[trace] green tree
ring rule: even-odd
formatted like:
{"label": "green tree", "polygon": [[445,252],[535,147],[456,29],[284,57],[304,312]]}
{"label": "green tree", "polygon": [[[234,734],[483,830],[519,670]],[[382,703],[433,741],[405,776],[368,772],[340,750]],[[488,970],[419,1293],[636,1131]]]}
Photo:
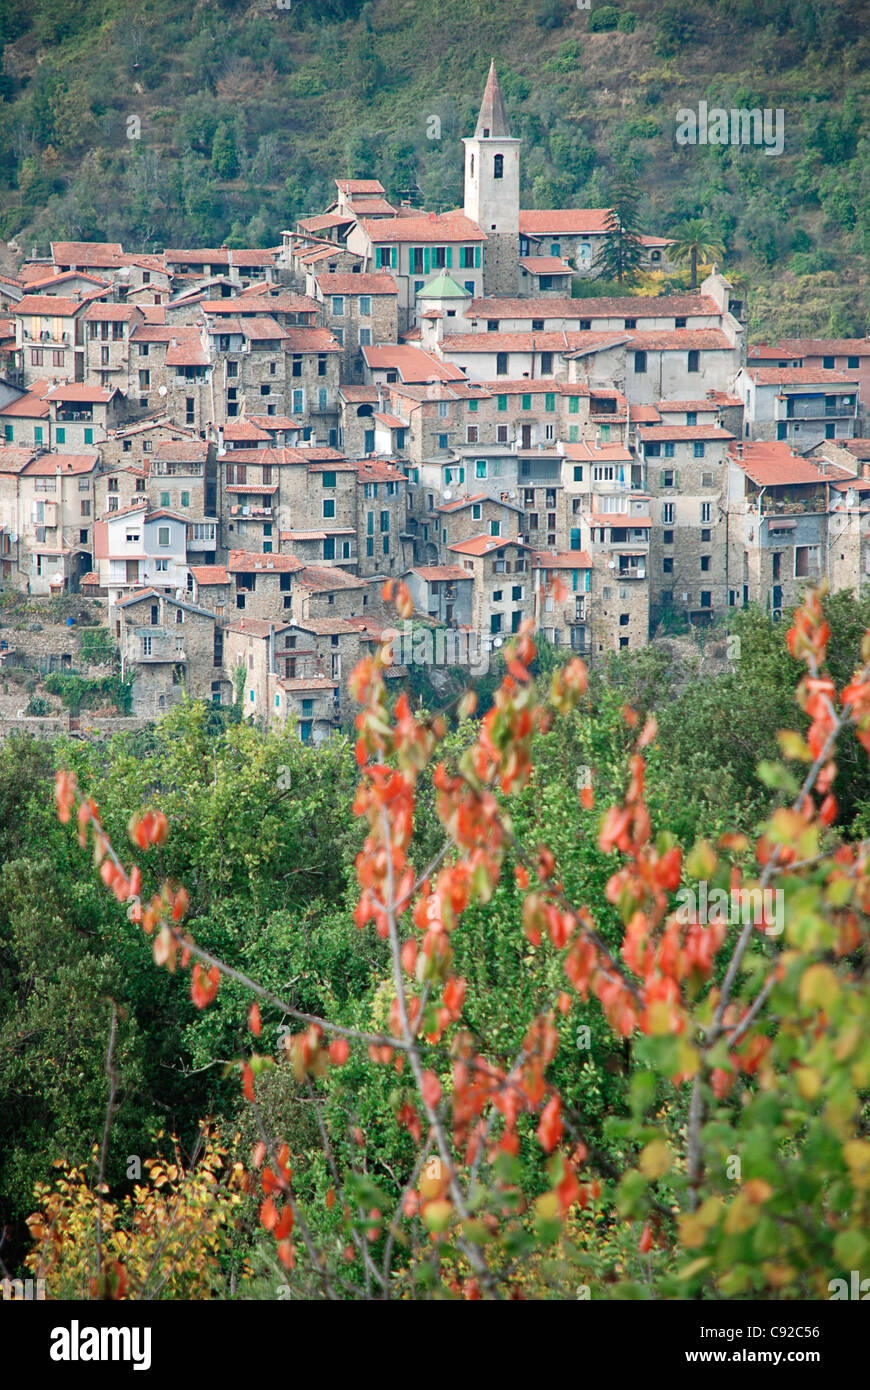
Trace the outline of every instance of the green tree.
{"label": "green tree", "polygon": [[694,290],[697,286],[697,275],[699,262],[708,262],[724,255],[724,251],[716,239],[711,224],[705,216],[682,220],[671,232],[673,243],[668,250],[668,258],[677,263],[690,262],[690,288]]}

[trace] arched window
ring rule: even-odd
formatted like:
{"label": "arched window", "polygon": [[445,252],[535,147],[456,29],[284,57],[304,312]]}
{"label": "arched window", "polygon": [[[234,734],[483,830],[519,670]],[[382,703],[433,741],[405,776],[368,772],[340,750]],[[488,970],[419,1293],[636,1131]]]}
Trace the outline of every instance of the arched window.
{"label": "arched window", "polygon": [[183,610],[179,608],[176,611],[176,623],[180,624],[184,622],[184,615]]}
{"label": "arched window", "polygon": [[503,178],[503,166],[504,156],[501,154],[495,154],[493,162],[493,175],[495,179],[499,179]]}

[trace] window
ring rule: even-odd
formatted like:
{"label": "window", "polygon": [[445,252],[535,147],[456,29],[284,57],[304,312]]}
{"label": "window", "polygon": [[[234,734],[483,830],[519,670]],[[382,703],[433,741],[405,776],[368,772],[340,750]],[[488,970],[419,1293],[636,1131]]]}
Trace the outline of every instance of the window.
{"label": "window", "polygon": [[344,296],[336,295],[332,297],[332,314],[335,316],[340,317],[344,315]]}
{"label": "window", "polygon": [[635,374],[645,374],[647,369],[647,355],[645,351],[636,351],[634,354],[634,370]]}
{"label": "window", "polygon": [[326,376],[327,372],[327,358],[325,354],[318,354],[318,361],[317,374],[320,378]]}
{"label": "window", "polygon": [[85,427],[84,432],[84,444],[93,444],[93,436],[94,432],[92,427]]}
{"label": "window", "polygon": [[663,573],[668,574],[673,573],[673,565],[674,561],[672,556],[664,556],[662,562]]}
{"label": "window", "polygon": [[34,426],[34,445],[40,445],[43,443],[43,426]]}
{"label": "window", "polygon": [[705,445],[703,441],[695,441],[693,444],[693,458],[698,459],[705,457]]}
{"label": "window", "polygon": [[499,352],[496,356],[496,375],[504,376],[508,374],[508,354],[505,352]]}
{"label": "window", "polygon": [[381,510],[380,515],[380,531],[383,533],[388,532],[390,528],[390,512],[387,510]]}
{"label": "window", "polygon": [[668,545],[672,545],[674,542],[674,533],[672,529],[667,529],[662,532],[663,538],[663,544]]}
{"label": "window", "polygon": [[690,350],[688,353],[687,369],[689,373],[697,373],[699,370],[700,355],[698,350]]}
{"label": "window", "polygon": [[476,425],[468,425],[466,430],[467,438],[466,442],[471,443],[478,442],[479,432],[479,427]]}
{"label": "window", "polygon": [[360,318],[367,318],[371,316],[371,297],[367,295],[359,296],[359,307],[358,312]]}
{"label": "window", "polygon": [[359,332],[359,344],[361,347],[371,345],[372,341],[372,333],[370,327],[360,327]]}
{"label": "window", "polygon": [[708,528],[702,528],[701,533],[701,543],[709,543],[712,538],[712,531]]}
{"label": "window", "polygon": [[675,505],[671,502],[663,503],[662,512],[662,520],[664,525],[672,525],[674,521]]}
{"label": "window", "polygon": [[170,496],[169,492],[160,492],[160,506],[166,508],[170,507]]}
{"label": "window", "polygon": [[548,376],[552,374],[553,368],[553,356],[552,352],[541,352],[541,376]]}
{"label": "window", "polygon": [[487,464],[486,460],[479,459],[475,461],[475,477],[478,479],[485,479],[487,476]]}
{"label": "window", "polygon": [[[80,510],[81,516],[86,517],[91,516],[91,505],[90,500],[83,500],[80,505]],[[111,499],[110,499],[110,505],[112,500],[115,500],[115,509],[117,509],[117,499]],[[112,510],[111,505],[108,510]]]}
{"label": "window", "polygon": [[700,591],[700,604],[702,608],[712,608],[712,595],[711,591]]}
{"label": "window", "polygon": [[330,519],[334,518],[336,514],[335,507],[335,499],[331,498],[323,498],[323,505],[322,514],[325,519]]}
{"label": "window", "polygon": [[493,159],[493,175],[494,179],[503,179],[503,172],[504,156],[501,154],[496,154]]}
{"label": "window", "polygon": [[162,526],[158,528],[158,545],[161,547],[170,547],[170,528]]}
{"label": "window", "polygon": [[156,572],[161,573],[168,573],[168,560],[164,558],[165,559],[156,559],[154,563]]}
{"label": "window", "polygon": [[662,471],[661,476],[661,486],[669,488],[675,486],[675,471],[672,469],[667,469]]}
{"label": "window", "polygon": [[661,443],[657,442],[645,441],[644,446],[644,457],[653,458],[661,456]]}
{"label": "window", "polygon": [[555,393],[545,393],[545,410],[548,412],[554,412],[556,407],[555,402]]}
{"label": "window", "polygon": [[711,502],[702,502],[700,508],[700,518],[702,523],[707,523],[711,521]]}
{"label": "window", "polygon": [[851,355],[847,357],[847,367],[850,369],[857,369],[859,366],[859,357]]}
{"label": "window", "polygon": [[65,427],[57,427],[55,433],[56,443],[63,444],[66,442],[65,437]]}
{"label": "window", "polygon": [[832,356],[824,356],[823,359],[823,369],[833,369],[835,365],[835,358]]}
{"label": "window", "polygon": [[694,411],[686,411],[686,422],[687,426],[695,426],[697,423],[697,413]]}
{"label": "window", "polygon": [[628,626],[629,622],[629,613],[622,613],[619,617],[619,622],[620,626]]}
{"label": "window", "polygon": [[710,572],[710,565],[711,557],[708,555],[702,555],[700,558],[700,567],[702,572]]}
{"label": "window", "polygon": [[139,377],[139,391],[147,391],[150,387],[150,370],[140,370],[138,375]]}

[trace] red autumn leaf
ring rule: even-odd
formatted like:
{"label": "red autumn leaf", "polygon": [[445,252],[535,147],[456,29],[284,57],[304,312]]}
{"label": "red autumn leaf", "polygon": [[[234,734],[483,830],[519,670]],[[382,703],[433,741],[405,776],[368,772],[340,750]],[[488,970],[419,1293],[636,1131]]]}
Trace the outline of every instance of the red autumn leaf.
{"label": "red autumn leaf", "polygon": [[638,1246],[640,1253],[644,1254],[648,1253],[652,1246],[653,1240],[650,1226],[648,1223],[644,1225],[639,1241]]}
{"label": "red autumn leaf", "polygon": [[553,1096],[544,1108],[541,1114],[541,1118],[536,1132],[539,1141],[546,1152],[550,1153],[561,1139],[563,1131],[563,1124],[561,1118],[561,1101],[559,1096]]}
{"label": "red autumn leaf", "polygon": [[423,1073],[421,1092],[424,1102],[430,1109],[434,1109],[440,1101],[442,1093],[442,1088],[439,1079],[430,1069]]}
{"label": "red autumn leaf", "polygon": [[350,1050],[347,1039],[343,1038],[337,1038],[329,1046],[328,1053],[330,1061],[333,1065],[340,1066],[346,1062],[349,1056]]}
{"label": "red autumn leaf", "polygon": [[248,1025],[250,1030],[254,1036],[259,1037],[262,1031],[261,1019],[258,1005],[255,1001],[251,1006],[248,1013]]}

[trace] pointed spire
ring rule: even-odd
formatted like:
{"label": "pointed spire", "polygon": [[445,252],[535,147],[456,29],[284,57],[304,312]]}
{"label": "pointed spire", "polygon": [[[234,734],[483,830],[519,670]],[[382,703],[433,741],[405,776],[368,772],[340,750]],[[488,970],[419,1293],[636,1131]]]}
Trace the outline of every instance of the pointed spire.
{"label": "pointed spire", "polygon": [[490,68],[475,133],[477,138],[510,138],[507,117],[493,58]]}

